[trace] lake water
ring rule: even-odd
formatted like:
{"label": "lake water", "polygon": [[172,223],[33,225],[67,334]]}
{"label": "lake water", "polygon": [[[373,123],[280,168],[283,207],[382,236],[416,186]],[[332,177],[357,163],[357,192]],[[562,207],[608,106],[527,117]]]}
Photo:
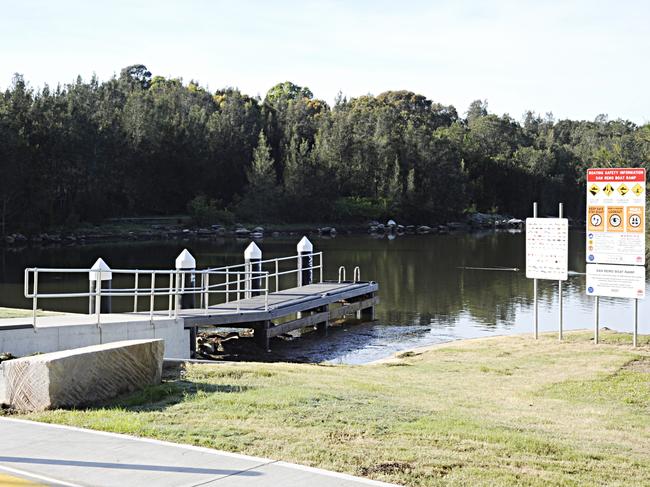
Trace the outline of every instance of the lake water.
{"label": "lake water", "polygon": [[[332,327],[328,337],[306,336],[294,341],[272,345],[276,353],[303,360],[342,363],[362,363],[385,357],[401,350],[458,339],[527,332],[533,331],[533,283],[525,277],[524,233],[487,232],[483,233],[399,237],[392,240],[367,236],[341,236],[331,239],[312,237],[315,251],[324,251],[325,279],[336,279],[339,266],[346,266],[349,279],[355,266],[360,266],[362,280],[373,280],[379,282],[381,303],[376,310],[377,322]],[[198,267],[228,265],[242,262],[247,241],[231,239],[216,240],[116,243],[68,247],[0,250],[0,306],[30,307],[31,303],[22,298],[24,267],[89,267],[100,256],[113,268],[170,269],[182,248],[188,248],[196,257]],[[565,329],[593,328],[593,298],[585,296],[585,275],[573,274],[563,285]],[[601,298],[601,325],[621,331],[633,331],[633,301]],[[558,284],[553,281],[539,281],[539,311],[540,331],[558,330]],[[264,258],[293,255],[298,237],[286,238],[266,238],[258,243],[264,252]],[[584,232],[571,231],[569,269],[575,273],[584,273]],[[84,312],[88,302],[80,300],[75,304],[47,301],[44,308]],[[647,317],[650,307],[645,299],[639,302],[639,333],[650,333]],[[51,282],[51,286],[59,289],[72,286],[69,282]],[[494,268],[516,268],[520,270],[480,270],[467,267]]]}

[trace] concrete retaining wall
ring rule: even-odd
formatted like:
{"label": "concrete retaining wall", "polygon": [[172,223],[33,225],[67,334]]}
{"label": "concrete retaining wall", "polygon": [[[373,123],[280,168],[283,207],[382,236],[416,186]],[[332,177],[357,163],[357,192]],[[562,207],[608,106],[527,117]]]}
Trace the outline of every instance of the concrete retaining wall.
{"label": "concrete retaining wall", "polygon": [[165,358],[190,358],[189,330],[184,330],[183,319],[156,319],[153,324],[148,320],[107,323],[102,323],[100,328],[95,324],[74,324],[66,323],[65,317],[60,317],[60,323],[39,327],[35,332],[32,328],[26,329],[0,330],[0,352],[10,352],[15,356],[22,357],[39,352],[46,353],[125,340],[162,338],[165,343]]}
{"label": "concrete retaining wall", "polygon": [[37,411],[65,407],[78,407],[113,398],[121,394],[138,390],[148,385],[160,383],[164,351],[164,342],[160,339],[154,340],[131,340],[98,345],[10,360],[3,363],[6,402],[18,411]]}

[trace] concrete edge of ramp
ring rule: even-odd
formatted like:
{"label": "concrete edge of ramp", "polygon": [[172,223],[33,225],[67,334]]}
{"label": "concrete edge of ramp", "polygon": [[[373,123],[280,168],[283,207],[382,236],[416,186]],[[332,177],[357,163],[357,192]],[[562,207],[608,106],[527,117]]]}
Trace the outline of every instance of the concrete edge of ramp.
{"label": "concrete edge of ramp", "polygon": [[[365,485],[381,487],[395,487],[396,484],[391,484],[337,472],[280,461],[217,450],[209,448],[129,435],[125,434],[93,430],[71,426],[37,422],[23,419],[9,418],[0,418],[0,426],[4,423],[10,423],[27,425],[32,427],[74,432],[80,434],[84,434],[96,437],[103,437],[154,445],[158,447],[167,447],[175,449],[182,449],[194,452],[256,463],[260,467],[271,465],[314,475],[315,479],[319,477],[325,477],[354,483],[358,485]],[[38,479],[38,474],[25,469],[11,468],[0,464],[0,470],[11,471],[15,473]],[[76,486],[76,483],[68,483],[70,479],[63,479],[47,478],[40,475],[40,478],[56,485]]]}

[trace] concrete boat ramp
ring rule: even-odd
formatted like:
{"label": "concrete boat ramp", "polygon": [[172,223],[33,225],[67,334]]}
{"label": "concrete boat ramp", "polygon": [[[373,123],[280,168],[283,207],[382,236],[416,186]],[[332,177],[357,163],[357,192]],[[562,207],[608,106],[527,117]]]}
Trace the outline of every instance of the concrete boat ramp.
{"label": "concrete boat ramp", "polygon": [[0,485],[32,485],[112,487],[146,486],[167,487],[206,487],[211,486],[234,487],[353,487],[394,485],[269,459],[252,457],[204,448],[64,426],[47,424],[9,418],[0,418]]}

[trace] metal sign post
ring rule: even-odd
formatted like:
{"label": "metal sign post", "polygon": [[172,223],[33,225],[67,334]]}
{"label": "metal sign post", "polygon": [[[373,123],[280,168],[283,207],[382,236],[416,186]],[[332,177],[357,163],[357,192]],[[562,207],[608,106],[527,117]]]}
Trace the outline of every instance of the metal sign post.
{"label": "metal sign post", "polygon": [[[538,311],[537,288],[537,278],[533,278],[534,298],[534,334],[536,341],[538,338]],[[538,207],[537,202],[533,202],[533,218],[538,218]]]}
{"label": "metal sign post", "polygon": [[[562,280],[558,280],[558,290],[559,312],[559,328],[558,339],[560,342],[563,338],[563,305],[562,284]],[[563,217],[563,203],[559,203],[558,216],[561,220]]]}
{"label": "metal sign post", "polygon": [[634,303],[634,319],[633,340],[633,347],[637,347],[638,331],[638,299],[635,298]]}
{"label": "metal sign post", "polygon": [[599,340],[599,296],[596,296],[595,298],[594,315],[595,319],[594,320],[594,344],[598,344]]}

